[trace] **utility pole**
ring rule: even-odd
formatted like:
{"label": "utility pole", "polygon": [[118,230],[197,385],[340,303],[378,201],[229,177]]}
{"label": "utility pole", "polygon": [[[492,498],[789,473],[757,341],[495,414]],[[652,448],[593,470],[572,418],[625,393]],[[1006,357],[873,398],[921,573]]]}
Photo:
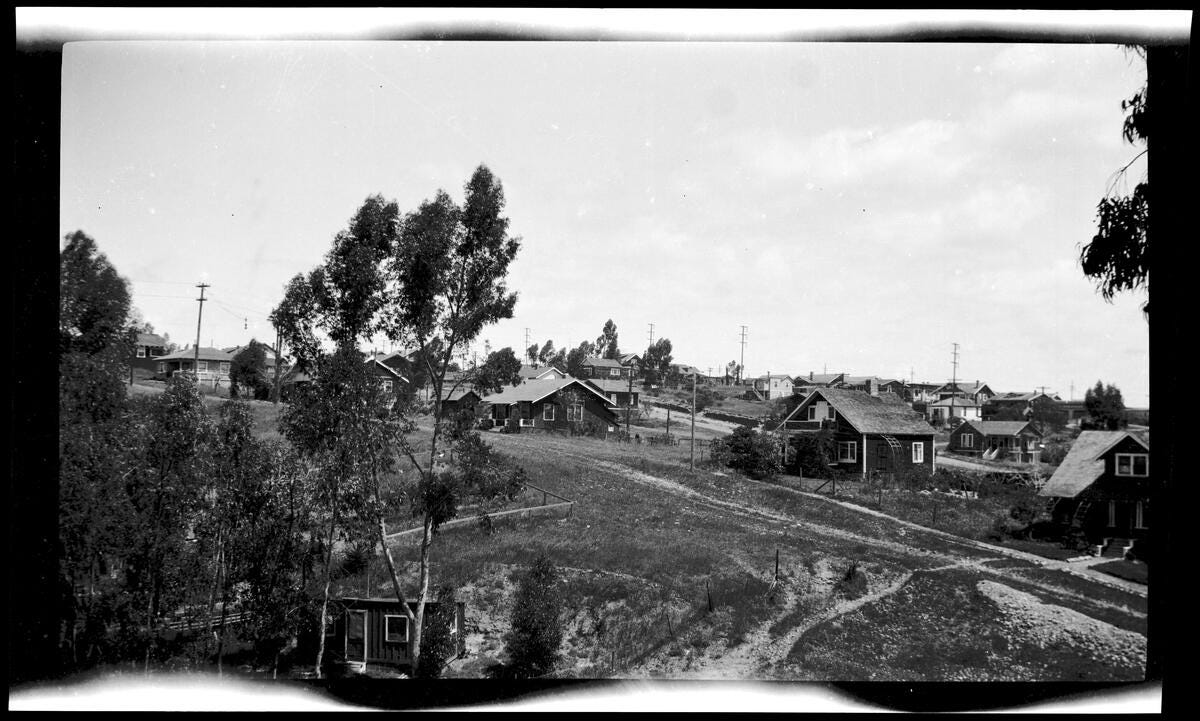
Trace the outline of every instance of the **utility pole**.
{"label": "utility pole", "polygon": [[626,412],[625,416],[626,424],[626,439],[629,439],[630,421],[630,417],[632,402],[633,372],[631,371],[628,377],[628,394],[626,402]]}
{"label": "utility pole", "polygon": [[649,323],[649,330],[648,334],[649,336],[649,346],[653,346],[654,327],[654,323]]}
{"label": "utility pole", "polygon": [[[528,350],[530,343],[530,328],[526,327],[525,330],[525,342],[523,347],[524,351],[524,355],[528,356]],[[532,358],[534,359],[530,359],[530,363],[536,367],[536,358]]]}
{"label": "utility pole", "polygon": [[204,291],[210,285],[202,282],[196,286],[200,289],[200,298],[197,299],[199,303],[198,314],[197,327],[196,346],[194,352],[194,361],[193,372],[198,386],[199,382],[199,372],[198,368],[199,356],[199,349],[201,328],[202,308],[205,301]]}
{"label": "utility pole", "polygon": [[696,374],[694,369],[692,375],[693,381],[691,411],[691,438],[690,461],[690,468],[694,471],[695,443],[695,425],[696,403]]}
{"label": "utility pole", "polygon": [[741,350],[740,363],[737,376],[738,385],[740,384],[742,379],[742,375],[744,371],[744,350],[746,342],[746,336],[748,328],[746,325],[742,325],[741,328],[740,338]]}
{"label": "utility pole", "polygon": [[950,398],[951,400],[948,421],[954,417],[954,405],[955,393],[957,389],[958,343],[956,341],[953,345],[953,359],[952,363],[953,367],[952,382],[952,388]]}

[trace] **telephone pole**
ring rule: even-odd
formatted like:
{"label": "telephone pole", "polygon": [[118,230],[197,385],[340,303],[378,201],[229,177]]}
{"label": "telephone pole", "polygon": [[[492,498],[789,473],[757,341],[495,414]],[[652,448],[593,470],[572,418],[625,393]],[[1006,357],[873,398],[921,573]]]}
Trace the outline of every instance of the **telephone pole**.
{"label": "telephone pole", "polygon": [[696,403],[696,374],[694,368],[692,375],[693,381],[691,411],[691,436],[690,463],[690,468],[694,471],[695,443],[695,425]]}
{"label": "telephone pole", "polygon": [[202,282],[196,286],[200,289],[200,297],[197,299],[199,304],[198,313],[197,328],[196,345],[194,351],[194,361],[193,372],[198,385],[199,383],[199,372],[198,368],[199,356],[199,349],[201,329],[202,308],[205,301],[204,293],[206,288],[211,286]]}
{"label": "telephone pole", "polygon": [[740,339],[741,349],[740,363],[737,376],[737,380],[740,385],[742,378],[744,370],[744,350],[746,342],[746,337],[748,326],[744,325],[741,325]]}
{"label": "telephone pole", "polygon": [[957,377],[958,355],[958,348],[959,344],[956,342],[952,344],[953,346],[953,358],[952,362],[953,368],[950,410],[949,414],[948,421],[953,418],[955,393],[957,392]]}
{"label": "telephone pole", "polygon": [[[524,351],[523,355],[528,356],[528,350],[530,343],[530,328],[526,327],[525,330],[525,342],[523,347]],[[536,357],[530,360],[530,364],[536,365]]]}
{"label": "telephone pole", "polygon": [[648,333],[649,341],[649,345],[653,347],[654,337],[654,323],[649,323],[649,329]]}

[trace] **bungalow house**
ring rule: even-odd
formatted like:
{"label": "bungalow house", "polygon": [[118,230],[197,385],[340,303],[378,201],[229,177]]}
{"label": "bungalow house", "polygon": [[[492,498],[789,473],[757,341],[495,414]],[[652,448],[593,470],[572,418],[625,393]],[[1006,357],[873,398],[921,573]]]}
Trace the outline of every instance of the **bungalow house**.
{"label": "bungalow house", "polygon": [[229,373],[232,361],[232,355],[220,349],[209,347],[201,347],[197,350],[193,348],[161,356],[156,359],[156,373],[169,377],[180,372],[193,373],[202,382],[215,384],[228,383]]}
{"label": "bungalow house", "polygon": [[623,354],[620,354],[617,360],[621,363],[621,365],[632,369],[635,378],[638,376],[641,365],[641,359],[639,355],[635,353],[627,353]]}
{"label": "bungalow house", "polygon": [[845,373],[825,374],[816,374],[810,372],[806,375],[797,375],[792,378],[794,386],[825,387],[836,387],[840,385],[845,377]]}
{"label": "bungalow house", "polygon": [[1101,546],[1103,552],[1121,555],[1139,539],[1147,537],[1149,525],[1149,507],[1156,485],[1150,472],[1148,439],[1126,431],[1085,430],[1075,439],[1067,455],[1051,477],[1039,491],[1039,495],[1054,501],[1051,513],[1054,522],[1082,529],[1090,543]]}
{"label": "bungalow house", "polygon": [[939,425],[943,425],[950,422],[952,418],[977,421],[982,420],[982,404],[969,398],[953,396],[948,397],[926,405],[926,413],[930,421]]}
{"label": "bungalow house", "polygon": [[478,407],[482,398],[475,390],[469,387],[465,388],[461,387],[444,389],[442,393],[442,404],[446,417],[453,416],[463,409],[474,409]]}
{"label": "bungalow house", "polygon": [[623,381],[606,379],[585,379],[585,382],[593,387],[604,395],[618,407],[637,407],[640,399],[641,386],[635,382],[631,388],[628,380]]}
{"label": "bungalow house", "polygon": [[935,432],[920,414],[903,404],[888,401],[861,391],[830,388],[816,388],[778,424],[775,430],[789,437],[826,430],[833,434],[836,445],[836,457],[832,465],[844,470],[861,473],[864,478],[873,472],[894,472],[903,468],[921,467],[930,472],[936,470],[933,445]]}
{"label": "bungalow house", "polygon": [[997,394],[986,384],[976,380],[973,384],[961,381],[945,383],[934,390],[933,394],[937,396],[937,400],[943,400],[951,397],[968,399],[974,401],[981,406]]}
{"label": "bungalow house", "polygon": [[907,403],[913,402],[914,398],[913,390],[903,380],[891,379],[878,379],[878,389],[879,393],[891,393],[898,397]]}
{"label": "bungalow house", "polygon": [[951,432],[948,443],[948,450],[967,455],[977,455],[987,459],[1001,458],[1010,456],[1021,463],[1037,463],[1039,459],[1041,434],[1028,421],[989,421],[967,420]]}
{"label": "bungalow house", "polygon": [[619,420],[613,409],[616,404],[594,387],[579,379],[567,377],[526,380],[517,386],[504,388],[501,392],[484,396],[482,402],[488,404],[488,414],[494,427],[502,427],[514,420],[520,429],[532,428],[544,430],[569,430],[573,424],[596,423],[611,431],[617,429]]}
{"label": "bungalow house", "polygon": [[[368,664],[380,664],[412,673],[411,630],[403,607],[396,598],[377,598],[342,598],[332,604],[341,611],[335,612],[326,628],[325,647],[329,655],[328,662],[333,665],[344,664],[364,672]],[[456,643],[456,657],[465,652],[465,604],[458,601],[450,632]],[[439,608],[438,602],[426,602],[425,619],[429,619]],[[417,605],[415,601],[410,601],[409,606],[415,615]]]}
{"label": "bungalow house", "polygon": [[134,357],[131,363],[134,367],[153,372],[157,370],[157,362],[159,358],[167,354],[166,345],[166,340],[159,335],[147,333],[137,333],[135,344]]}
{"label": "bungalow house", "polygon": [[793,383],[791,377],[785,374],[775,375],[769,373],[753,379],[753,389],[759,393],[764,400],[770,400],[790,397],[793,393]]}
{"label": "bungalow house", "polygon": [[636,377],[636,369],[623,365],[619,360],[615,359],[588,357],[581,363],[581,378],[599,378],[626,379],[630,377]]}
{"label": "bungalow house", "polygon": [[940,399],[936,391],[945,384],[936,384],[924,382],[915,382],[907,384],[909,389],[914,403],[927,404],[935,402]]}

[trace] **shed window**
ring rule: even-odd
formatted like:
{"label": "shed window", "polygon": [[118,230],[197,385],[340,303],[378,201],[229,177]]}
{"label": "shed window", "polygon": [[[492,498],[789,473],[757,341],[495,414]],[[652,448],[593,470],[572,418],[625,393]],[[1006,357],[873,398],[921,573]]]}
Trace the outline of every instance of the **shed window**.
{"label": "shed window", "polygon": [[855,441],[838,442],[838,462],[857,462],[857,445]]}
{"label": "shed window", "polygon": [[966,432],[960,435],[960,446],[963,448],[974,448],[974,435]]}
{"label": "shed window", "polygon": [[408,641],[408,620],[406,616],[400,615],[385,615],[385,638],[386,642],[402,643]]}
{"label": "shed window", "polygon": [[924,449],[924,442],[914,442],[912,445],[912,463],[923,463]]}
{"label": "shed window", "polygon": [[1120,476],[1143,477],[1148,476],[1148,454],[1126,454],[1118,453],[1116,456],[1116,475]]}
{"label": "shed window", "polygon": [[137,358],[145,358],[147,354],[147,349],[143,346],[138,346],[137,351]]}

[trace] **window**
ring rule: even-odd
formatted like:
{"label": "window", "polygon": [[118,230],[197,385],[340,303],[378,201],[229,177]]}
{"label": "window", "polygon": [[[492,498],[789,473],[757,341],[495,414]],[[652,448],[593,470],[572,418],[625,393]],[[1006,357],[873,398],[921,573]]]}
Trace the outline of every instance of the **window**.
{"label": "window", "polygon": [[382,381],[382,388],[388,393],[393,393],[393,381],[386,379]]}
{"label": "window", "polygon": [[912,445],[912,463],[923,463],[924,451],[924,442],[914,442]]}
{"label": "window", "polygon": [[1136,502],[1135,509],[1135,528],[1144,529],[1148,527],[1147,520],[1148,503],[1140,500]]}
{"label": "window", "polygon": [[402,643],[407,642],[408,638],[408,621],[407,617],[400,615],[385,615],[385,642]]}
{"label": "window", "polygon": [[167,364],[161,361],[158,365],[158,372],[161,373],[166,373],[167,371]]}
{"label": "window", "polygon": [[1145,477],[1149,475],[1148,470],[1148,454],[1138,454],[1118,453],[1116,456],[1116,475],[1120,476],[1141,477]]}
{"label": "window", "polygon": [[567,421],[577,422],[582,421],[582,417],[583,405],[579,403],[569,404],[567,408]]}
{"label": "window", "polygon": [[1108,503],[1108,516],[1107,525],[1111,528],[1116,526],[1116,502],[1111,499]]}
{"label": "window", "polygon": [[147,355],[147,349],[143,346],[138,346],[137,351],[136,358],[145,358]]}
{"label": "window", "polygon": [[847,442],[838,442],[838,462],[857,462],[857,445],[854,441]]}
{"label": "window", "polygon": [[531,418],[521,417],[519,420],[519,426],[524,427],[535,427],[535,421]]}
{"label": "window", "polygon": [[543,406],[543,420],[550,421],[555,420],[555,408],[554,404],[550,403],[544,403]]}
{"label": "window", "polygon": [[618,368],[610,368],[610,376],[615,377],[620,377],[622,371]]}
{"label": "window", "polygon": [[965,448],[974,448],[974,435],[971,433],[964,433],[960,435],[960,447]]}
{"label": "window", "polygon": [[810,406],[808,409],[808,420],[816,420],[817,408],[814,406]]}
{"label": "window", "polygon": [[877,444],[877,456],[881,461],[887,459],[889,455],[889,446],[885,444]]}
{"label": "window", "polygon": [[208,372],[208,361],[199,361],[197,368],[198,372]]}
{"label": "window", "polygon": [[231,362],[220,362],[220,372],[224,374],[228,374],[230,370]]}
{"label": "window", "polygon": [[833,420],[835,419],[835,411],[833,407],[829,405],[828,409],[828,413],[827,415],[828,419]]}

